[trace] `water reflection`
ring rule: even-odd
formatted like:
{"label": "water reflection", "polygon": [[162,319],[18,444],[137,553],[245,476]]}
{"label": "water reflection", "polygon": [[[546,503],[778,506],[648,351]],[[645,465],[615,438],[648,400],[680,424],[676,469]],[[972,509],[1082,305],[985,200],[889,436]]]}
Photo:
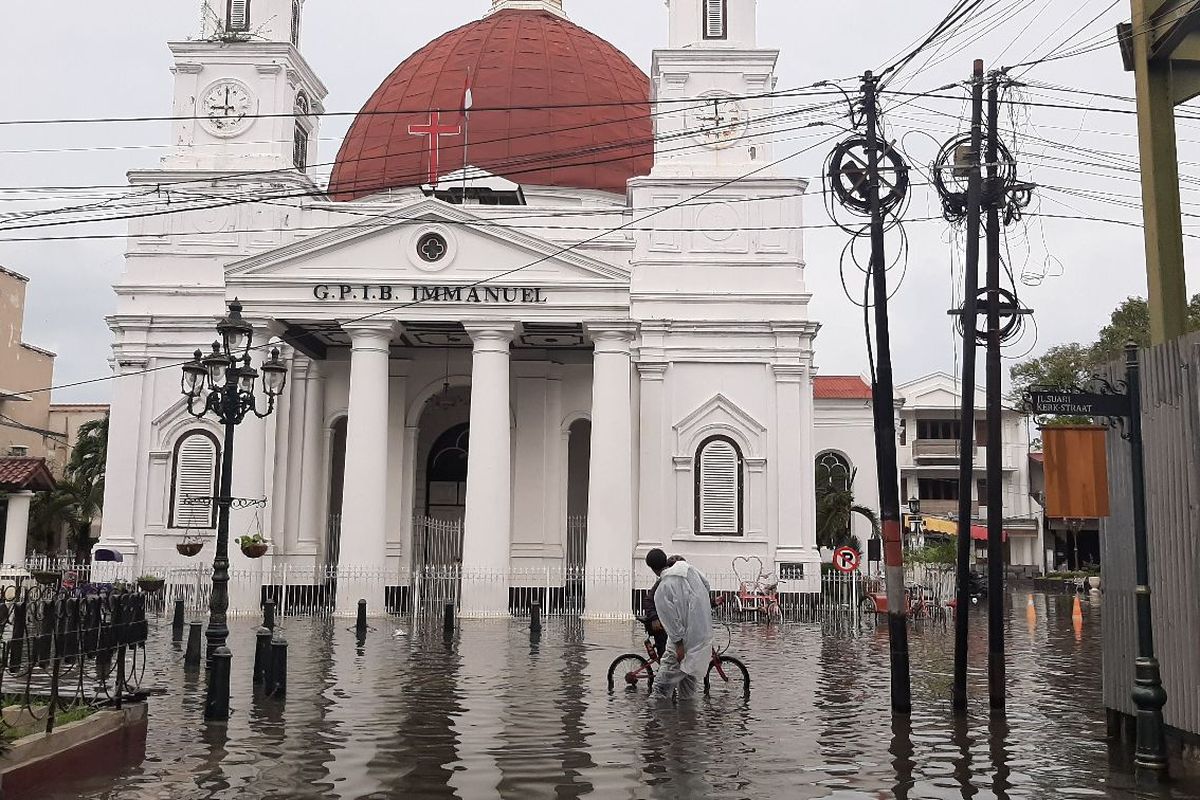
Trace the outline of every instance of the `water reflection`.
{"label": "water reflection", "polygon": [[[285,620],[290,669],[288,698],[282,702],[254,696],[249,685],[254,626],[249,620],[234,623],[234,715],[227,726],[200,725],[202,681],[185,676],[167,624],[155,630],[149,680],[172,691],[153,700],[145,759],[109,775],[47,788],[45,798],[167,797],[172,798],[463,798],[764,798],[1047,798],[1134,797],[1129,748],[1105,745],[1099,686],[1100,609],[1087,604],[1077,635],[1071,599],[1019,593],[1009,609],[1008,715],[989,715],[986,704],[986,617],[976,608],[971,621],[970,715],[957,719],[948,712],[953,630],[941,624],[914,624],[910,638],[915,711],[910,720],[890,718],[887,631],[867,620],[861,625],[733,626],[732,653],[747,662],[754,686],[751,699],[715,698],[684,706],[650,706],[644,693],[606,690],[605,671],[614,655],[639,648],[641,636],[631,624],[546,620],[539,636],[530,633],[527,621],[465,621],[448,638],[439,626],[408,631],[406,620],[382,620],[361,637],[343,621]],[[1199,798],[1195,782],[1186,778],[1152,797]]]}

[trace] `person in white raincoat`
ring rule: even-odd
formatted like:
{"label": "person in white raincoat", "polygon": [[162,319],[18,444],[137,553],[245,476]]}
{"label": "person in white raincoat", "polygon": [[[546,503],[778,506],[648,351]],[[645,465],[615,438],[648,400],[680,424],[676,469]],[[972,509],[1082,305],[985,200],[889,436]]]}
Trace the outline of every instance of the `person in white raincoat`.
{"label": "person in white raincoat", "polygon": [[654,679],[653,692],[656,697],[668,697],[677,690],[677,700],[687,700],[696,696],[697,680],[704,676],[711,661],[713,634],[710,587],[705,575],[682,559],[669,566],[664,552],[656,549],[647,554],[646,562],[659,578],[653,600],[660,621],[668,636],[668,643],[659,674]]}

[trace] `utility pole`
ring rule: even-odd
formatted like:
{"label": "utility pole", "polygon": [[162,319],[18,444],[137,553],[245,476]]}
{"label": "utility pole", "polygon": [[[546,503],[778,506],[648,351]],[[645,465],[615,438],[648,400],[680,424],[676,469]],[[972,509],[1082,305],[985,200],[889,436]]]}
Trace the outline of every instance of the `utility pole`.
{"label": "utility pole", "polygon": [[1003,494],[1002,387],[1001,350],[1004,335],[1001,329],[1001,284],[1000,245],[1001,229],[1000,208],[1005,204],[1008,188],[999,179],[999,85],[1002,75],[993,71],[989,77],[987,92],[987,165],[986,204],[987,311],[986,332],[987,452],[986,456],[988,553],[988,657],[989,701],[991,709],[1002,710],[1006,706],[1004,607]]}
{"label": "utility pole", "polygon": [[907,608],[905,599],[894,399],[894,386],[891,355],[883,213],[880,198],[880,152],[886,146],[879,141],[877,94],[877,78],[868,70],[862,79],[866,130],[867,180],[871,244],[870,270],[874,300],[876,369],[872,389],[873,410],[883,535],[888,608],[891,679],[891,706],[894,714],[908,714],[912,711],[907,630]]}
{"label": "utility pole", "polygon": [[1158,344],[1186,333],[1187,303],[1174,107],[1200,94],[1200,0],[1131,0],[1131,23],[1117,26],[1125,69],[1134,73],[1136,94],[1148,294],[1152,343]]}
{"label": "utility pole", "polygon": [[952,691],[952,709],[957,715],[967,711],[967,670],[970,594],[969,580],[970,566],[972,507],[971,499],[974,474],[975,387],[977,340],[979,243],[981,223],[982,179],[981,167],[984,65],[982,60],[975,60],[972,81],[972,109],[966,218],[966,255],[964,269],[963,307],[960,318],[962,326],[962,367],[960,413],[958,533],[957,537],[954,672]]}

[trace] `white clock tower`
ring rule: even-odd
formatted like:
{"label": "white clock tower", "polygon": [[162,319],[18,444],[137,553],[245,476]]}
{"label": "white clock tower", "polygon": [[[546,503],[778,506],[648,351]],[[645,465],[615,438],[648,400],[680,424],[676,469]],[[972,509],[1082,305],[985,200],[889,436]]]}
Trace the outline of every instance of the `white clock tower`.
{"label": "white clock tower", "polygon": [[327,90],[300,52],[304,0],[203,0],[200,39],[169,44],[175,61],[174,152],[164,160],[164,168],[221,171],[287,170],[292,167],[302,173],[316,160],[319,117]]}
{"label": "white clock tower", "polygon": [[[634,217],[648,217],[634,237],[630,305],[641,336],[636,362],[640,380],[641,447],[639,553],[654,547],[711,556],[733,542],[744,556],[772,563],[785,592],[813,591],[819,584],[820,566],[812,498],[815,484],[812,346],[818,326],[809,319],[801,235],[803,179],[784,177],[773,165],[771,138],[780,125],[772,120],[777,51],[756,46],[756,0],[667,0],[670,20],[669,49],[654,51],[651,75],[655,120],[655,163],[650,175],[629,181]],[[696,441],[722,441],[733,447],[745,467],[746,482],[738,488],[745,511],[736,536],[694,536],[690,467]],[[664,519],[650,500],[674,489],[675,512]]]}

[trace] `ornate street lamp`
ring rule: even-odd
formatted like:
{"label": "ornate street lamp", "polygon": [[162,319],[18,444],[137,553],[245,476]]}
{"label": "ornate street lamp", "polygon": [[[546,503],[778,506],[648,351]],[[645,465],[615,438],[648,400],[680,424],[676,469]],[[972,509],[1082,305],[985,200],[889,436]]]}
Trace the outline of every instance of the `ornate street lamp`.
{"label": "ornate street lamp", "polygon": [[275,347],[262,367],[262,387],[267,397],[267,408],[259,412],[255,391],[260,372],[251,367],[249,353],[254,328],[241,315],[242,305],[235,299],[229,306],[229,314],[218,322],[217,330],[221,340],[213,343],[212,352],[206,356],[197,350],[192,361],[183,365],[181,388],[188,401],[188,412],[199,419],[212,412],[223,425],[224,433],[219,493],[215,500],[218,510],[216,553],[214,558],[209,622],[207,632],[208,678],[205,718],[209,720],[227,720],[229,715],[229,676],[227,670],[220,676],[213,668],[213,656],[218,648],[225,647],[228,636],[227,612],[228,606],[229,558],[228,550],[230,509],[232,504],[232,469],[235,429],[250,413],[261,419],[270,415],[286,383],[287,369],[282,363],[279,350]]}

